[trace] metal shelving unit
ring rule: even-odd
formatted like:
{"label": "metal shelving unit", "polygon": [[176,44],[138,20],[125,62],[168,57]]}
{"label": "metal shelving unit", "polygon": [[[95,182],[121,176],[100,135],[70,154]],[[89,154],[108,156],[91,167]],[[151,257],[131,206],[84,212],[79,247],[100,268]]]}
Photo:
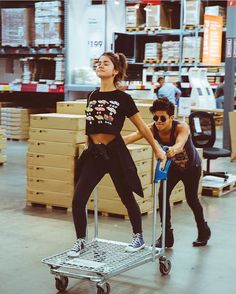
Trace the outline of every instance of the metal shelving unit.
{"label": "metal shelving unit", "polygon": [[[28,103],[27,100],[30,96],[31,103],[38,103],[40,98],[45,106],[48,104],[52,105],[52,100],[54,102],[64,100],[64,86],[62,83],[48,84],[42,83],[37,80],[27,83],[25,82],[19,83],[19,81],[13,81],[9,80],[7,84],[5,81],[4,83],[0,76],[0,88],[1,96],[0,101],[10,101],[18,103]],[[0,62],[5,59],[9,64],[13,64],[13,60],[21,60],[29,58],[37,62],[42,59],[54,60],[58,57],[63,57],[65,53],[64,44],[54,44],[36,45],[30,42],[28,46],[18,45],[2,45],[2,38],[0,41]],[[39,0],[33,0],[23,1],[15,0],[13,1],[0,1],[0,11],[5,8],[34,8],[37,2],[51,2],[55,0],[47,0],[43,1]],[[63,6],[64,0],[60,0]],[[40,77],[40,81],[44,78],[43,77]],[[28,95],[24,95],[26,91]],[[45,99],[42,97],[45,96]]]}
{"label": "metal shelving unit", "polygon": [[[179,28],[175,28],[167,29],[160,28],[160,30],[157,28],[153,30],[148,30],[144,28],[139,30],[130,31],[126,31],[124,34],[128,37],[129,36],[135,36],[134,46],[136,46],[137,40],[139,38],[146,38],[145,40],[149,39],[151,43],[154,39],[159,40],[162,38],[168,39],[174,37],[179,39],[181,51],[180,49],[179,62],[177,63],[157,63],[153,62],[149,63],[140,63],[140,59],[128,64],[131,66],[136,65],[140,65],[144,68],[162,69],[167,72],[162,75],[168,76],[173,75],[168,71],[172,70],[174,71],[178,70],[179,74],[178,77],[180,81],[183,80],[183,77],[187,77],[187,73],[182,73],[182,67],[212,67],[204,65],[200,62],[186,63],[182,62],[183,58],[183,38],[186,36],[195,36],[197,41],[198,36],[202,35],[204,32],[204,28],[200,24],[195,26],[191,29],[185,27],[183,23],[184,13],[184,0],[179,0],[177,1],[169,1],[180,5],[179,13],[180,15]],[[200,6],[201,2],[207,5],[222,5],[226,7],[227,1],[217,1],[217,3],[211,3],[204,1],[198,0],[198,13],[200,13]],[[209,71],[208,76],[212,76],[221,77],[225,74],[221,72],[217,73],[210,73]],[[126,4],[131,4],[142,3],[139,1],[133,1],[126,0]],[[223,61],[219,67],[224,67],[225,63]],[[227,32],[226,31],[226,27],[223,28],[223,33]],[[197,58],[194,59],[197,60]]]}

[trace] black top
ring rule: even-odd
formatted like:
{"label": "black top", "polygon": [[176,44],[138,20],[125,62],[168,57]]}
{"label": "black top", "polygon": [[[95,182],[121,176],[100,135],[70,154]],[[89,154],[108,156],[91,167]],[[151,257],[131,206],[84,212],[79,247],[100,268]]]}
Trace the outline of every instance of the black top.
{"label": "black top", "polygon": [[[170,168],[175,167],[180,170],[185,170],[191,167],[196,167],[201,165],[201,160],[197,151],[193,144],[192,139],[190,134],[184,146],[183,151],[183,152],[176,154],[172,159],[172,163]],[[154,136],[155,140],[157,140],[160,145],[164,146],[172,146],[175,144],[176,140],[175,133],[176,127],[179,123],[180,122],[174,120],[172,123],[172,128],[170,136],[170,141],[168,142],[163,142],[160,137],[159,134],[158,130],[154,122],[153,126]]]}
{"label": "black top", "polygon": [[98,89],[89,96],[88,100],[88,104],[85,112],[86,114],[86,135],[101,133],[111,134],[118,135],[120,132],[123,126],[125,118],[128,117],[128,118],[139,112],[131,96],[124,92],[120,90],[116,90],[107,92],[100,92]]}

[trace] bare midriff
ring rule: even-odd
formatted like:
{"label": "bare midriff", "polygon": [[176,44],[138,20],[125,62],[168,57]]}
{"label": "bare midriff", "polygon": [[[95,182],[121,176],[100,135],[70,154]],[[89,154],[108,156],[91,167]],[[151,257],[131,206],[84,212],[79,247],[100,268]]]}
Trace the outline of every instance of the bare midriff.
{"label": "bare midriff", "polygon": [[116,135],[112,134],[106,134],[101,133],[97,134],[90,134],[89,136],[95,145],[96,144],[101,144],[101,143],[105,145],[109,144],[111,141],[115,139]]}

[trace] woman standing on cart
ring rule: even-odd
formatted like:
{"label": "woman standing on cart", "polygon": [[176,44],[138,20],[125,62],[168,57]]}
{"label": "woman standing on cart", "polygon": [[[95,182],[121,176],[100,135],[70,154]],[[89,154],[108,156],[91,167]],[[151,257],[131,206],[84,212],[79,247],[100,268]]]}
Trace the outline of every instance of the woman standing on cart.
{"label": "woman standing on cart", "polygon": [[[203,209],[198,198],[198,188],[201,175],[201,161],[197,151],[192,142],[189,127],[186,123],[174,120],[174,112],[175,108],[174,104],[165,97],[155,100],[150,108],[150,112],[154,115],[153,117],[154,123],[149,126],[155,139],[159,144],[169,146],[168,150],[166,154],[168,158],[172,158],[172,162],[168,172],[167,189],[166,224],[165,247],[172,247],[174,243],[173,229],[171,227],[171,212],[169,200],[172,190],[179,181],[183,182],[185,189],[185,193],[187,202],[193,212],[198,230],[198,238],[193,242],[193,246],[205,246],[210,238],[211,232],[204,218]],[[126,144],[132,143],[142,138],[141,132],[137,132],[124,137],[124,140]],[[163,187],[161,183],[158,198],[159,196],[159,204],[161,223],[162,221],[162,207]],[[156,247],[162,247],[162,235],[156,242]]]}
{"label": "woman standing on cart", "polygon": [[72,206],[73,217],[77,238],[74,245],[68,253],[68,257],[77,257],[85,246],[86,228],[87,224],[86,215],[86,205],[93,190],[106,173],[109,173],[121,200],[127,209],[133,231],[133,241],[126,247],[126,251],[133,252],[141,249],[145,246],[142,231],[141,214],[140,209],[134,197],[133,192],[143,197],[143,190],[137,172],[135,165],[127,148],[120,134],[125,118],[128,117],[150,144],[154,151],[156,158],[161,160],[165,157],[165,153],[157,146],[150,130],[143,121],[135,104],[132,97],[119,89],[120,83],[125,76],[127,65],[125,56],[122,53],[114,54],[110,52],[105,52],[99,59],[96,72],[101,81],[100,89],[96,90],[89,95],[86,110],[86,134],[88,137],[88,148],[84,151],[79,159],[78,170],[78,179],[74,195]]}

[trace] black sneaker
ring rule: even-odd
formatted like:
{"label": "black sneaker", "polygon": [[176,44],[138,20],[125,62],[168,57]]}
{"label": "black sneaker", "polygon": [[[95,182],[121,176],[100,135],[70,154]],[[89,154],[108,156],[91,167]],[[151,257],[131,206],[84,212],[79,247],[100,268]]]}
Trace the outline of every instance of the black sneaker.
{"label": "black sneaker", "polygon": [[204,224],[204,226],[198,228],[198,236],[196,240],[192,243],[194,247],[206,246],[209,239],[210,239],[211,235],[211,231],[206,221]]}
{"label": "black sneaker", "polygon": [[[169,229],[166,231],[165,240],[165,248],[169,248],[173,247],[174,243],[174,240],[173,229]],[[162,233],[161,235],[157,240],[155,243],[155,247],[162,248]]]}

